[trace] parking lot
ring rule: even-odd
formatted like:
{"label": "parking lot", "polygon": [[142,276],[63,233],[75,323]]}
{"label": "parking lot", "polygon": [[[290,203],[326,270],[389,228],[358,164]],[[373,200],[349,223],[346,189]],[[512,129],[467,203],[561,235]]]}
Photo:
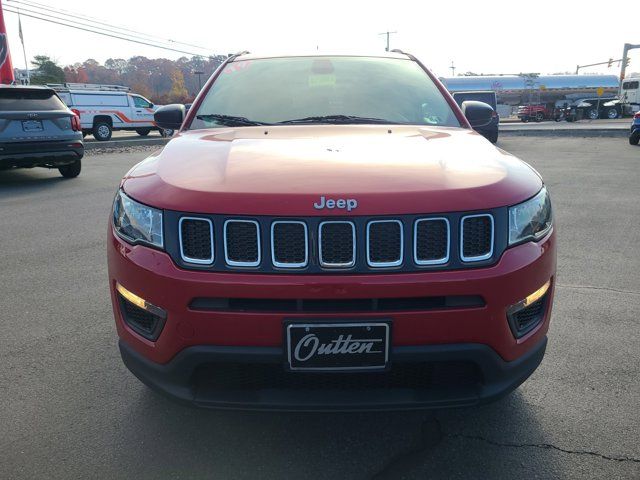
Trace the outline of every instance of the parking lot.
{"label": "parking lot", "polygon": [[126,152],[87,154],[79,178],[65,181],[56,171],[38,170],[0,171],[0,227],[2,287],[0,295],[0,479],[64,478],[183,479],[199,478],[640,478],[640,321],[640,227],[640,148],[630,146],[624,138],[568,138],[504,137],[497,145],[531,163],[544,177],[553,196],[559,242],[558,283],[548,350],[542,365],[519,390],[499,402],[479,408],[407,413],[333,414],[287,414],[202,411],[177,405],[151,392],[126,370],[119,357],[107,285],[105,240],[110,204],[122,174],[153,150],[139,146]]}

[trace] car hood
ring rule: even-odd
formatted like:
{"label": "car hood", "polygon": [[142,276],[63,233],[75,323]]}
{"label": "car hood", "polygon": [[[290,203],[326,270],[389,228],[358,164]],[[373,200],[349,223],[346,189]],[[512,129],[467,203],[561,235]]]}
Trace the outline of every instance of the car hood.
{"label": "car hood", "polygon": [[127,194],[141,202],[158,208],[197,213],[214,213],[238,215],[345,215],[347,210],[338,208],[317,210],[313,205],[322,199],[356,199],[357,207],[348,214],[359,215],[408,214],[479,210],[516,204],[534,195],[543,186],[540,177],[525,163],[495,147],[477,133],[462,128],[423,128],[407,126],[297,126],[223,128],[182,132],[161,150],[133,168],[122,181]]}

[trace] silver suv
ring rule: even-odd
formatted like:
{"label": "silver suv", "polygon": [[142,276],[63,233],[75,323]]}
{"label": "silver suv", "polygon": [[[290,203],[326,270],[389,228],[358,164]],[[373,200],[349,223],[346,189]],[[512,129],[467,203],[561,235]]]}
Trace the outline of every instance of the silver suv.
{"label": "silver suv", "polygon": [[0,169],[41,167],[58,169],[62,176],[69,178],[77,177],[81,170],[81,162],[84,152],[80,120],[62,101],[54,90],[46,87],[24,86],[0,86]]}

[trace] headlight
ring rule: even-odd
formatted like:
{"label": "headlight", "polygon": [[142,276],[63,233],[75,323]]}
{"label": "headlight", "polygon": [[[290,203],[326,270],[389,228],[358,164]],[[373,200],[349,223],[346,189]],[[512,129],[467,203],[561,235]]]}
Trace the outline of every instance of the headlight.
{"label": "headlight", "polygon": [[114,227],[118,234],[131,243],[142,243],[163,248],[162,211],[139,203],[131,199],[120,189],[115,198],[113,208],[113,219]]}
{"label": "headlight", "polygon": [[534,197],[518,205],[514,206],[509,209],[509,246],[531,240],[538,240],[548,233],[552,227],[552,211],[550,198],[545,187]]}

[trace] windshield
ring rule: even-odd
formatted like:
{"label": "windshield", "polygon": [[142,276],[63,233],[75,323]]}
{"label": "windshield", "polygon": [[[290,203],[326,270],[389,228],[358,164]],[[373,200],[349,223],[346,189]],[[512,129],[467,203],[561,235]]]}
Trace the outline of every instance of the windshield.
{"label": "windshield", "polygon": [[38,111],[67,110],[66,106],[52,90],[40,89],[24,89],[7,87],[5,88],[0,88],[0,111]]}
{"label": "windshield", "polygon": [[[210,89],[198,110],[190,128],[202,128],[230,125],[273,124],[298,120],[302,123],[389,123],[427,125],[460,126],[455,114],[435,84],[421,67],[412,60],[369,57],[294,57],[236,61],[227,64]],[[235,117],[235,124],[227,117]]]}

